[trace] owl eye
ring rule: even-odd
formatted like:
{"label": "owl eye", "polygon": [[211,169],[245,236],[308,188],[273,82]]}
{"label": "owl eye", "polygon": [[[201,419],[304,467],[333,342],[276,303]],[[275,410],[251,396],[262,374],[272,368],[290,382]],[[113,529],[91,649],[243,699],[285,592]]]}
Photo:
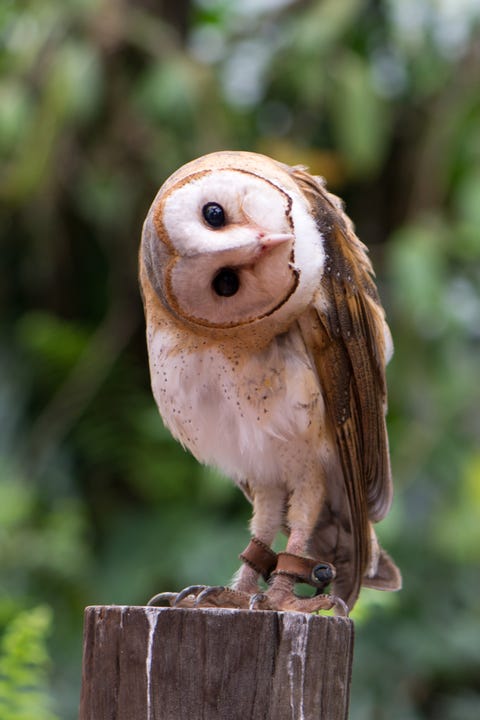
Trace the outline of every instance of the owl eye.
{"label": "owl eye", "polygon": [[212,288],[217,295],[225,297],[230,297],[236,294],[240,286],[238,274],[234,269],[228,268],[221,268],[215,276],[212,282]]}
{"label": "owl eye", "polygon": [[206,222],[212,227],[217,228],[223,226],[225,223],[225,215],[222,206],[217,203],[213,202],[209,202],[203,206],[202,211],[203,216]]}

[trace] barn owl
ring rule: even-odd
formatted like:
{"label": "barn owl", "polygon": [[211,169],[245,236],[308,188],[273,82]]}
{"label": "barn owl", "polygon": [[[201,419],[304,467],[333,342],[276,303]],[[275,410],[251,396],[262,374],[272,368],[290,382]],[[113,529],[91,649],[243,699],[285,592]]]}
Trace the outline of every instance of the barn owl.
{"label": "barn owl", "polygon": [[[339,199],[327,191],[323,181],[300,167],[289,167],[257,153],[226,151],[209,154],[180,167],[161,187],[144,222],[140,252],[140,279],[145,311],[152,392],[168,430],[202,463],[212,465],[234,480],[253,505],[250,543],[240,556],[243,564],[229,587],[192,586],[179,593],[161,594],[170,604],[284,610],[306,612],[334,608],[341,615],[352,609],[362,585],[385,590],[399,590],[402,578],[392,559],[379,545],[372,525],[387,514],[393,496],[385,419],[386,403],[385,366],[392,354],[392,344],[365,247],[357,237]],[[271,546],[279,531],[288,536],[285,552],[275,553]],[[300,582],[314,586],[314,595],[299,598],[293,588]]]}

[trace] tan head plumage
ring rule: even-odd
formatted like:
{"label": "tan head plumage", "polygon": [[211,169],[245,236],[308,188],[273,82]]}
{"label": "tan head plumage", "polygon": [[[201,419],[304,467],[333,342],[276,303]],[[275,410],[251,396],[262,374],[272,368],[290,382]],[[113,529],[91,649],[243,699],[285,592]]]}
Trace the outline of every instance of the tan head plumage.
{"label": "tan head plumage", "polygon": [[[142,257],[149,278],[163,304],[178,317],[195,325],[226,328],[247,325],[275,315],[275,322],[287,322],[312,300],[324,257],[316,228],[303,195],[284,167],[264,156],[239,152],[235,153],[216,153],[184,166],[164,184],[153,203],[144,226]],[[218,216],[211,223],[206,216],[216,211]]]}

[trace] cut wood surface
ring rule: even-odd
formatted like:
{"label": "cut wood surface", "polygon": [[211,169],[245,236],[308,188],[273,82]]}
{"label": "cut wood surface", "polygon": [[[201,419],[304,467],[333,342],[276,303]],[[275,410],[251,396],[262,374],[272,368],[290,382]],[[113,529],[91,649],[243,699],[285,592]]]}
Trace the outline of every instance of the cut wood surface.
{"label": "cut wood surface", "polygon": [[80,720],[343,720],[347,719],[353,646],[353,624],[350,619],[297,613],[212,609],[186,609],[124,606],[92,606],[85,610],[84,649]]}

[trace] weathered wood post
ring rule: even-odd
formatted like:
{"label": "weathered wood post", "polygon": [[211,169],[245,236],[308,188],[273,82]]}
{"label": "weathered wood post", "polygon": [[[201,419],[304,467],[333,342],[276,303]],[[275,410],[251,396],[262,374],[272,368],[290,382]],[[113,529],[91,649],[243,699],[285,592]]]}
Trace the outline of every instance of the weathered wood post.
{"label": "weathered wood post", "polygon": [[183,609],[150,607],[94,606],[85,610],[84,649],[80,720],[343,720],[347,719],[353,646],[353,624],[349,619],[281,612],[210,609]]}

